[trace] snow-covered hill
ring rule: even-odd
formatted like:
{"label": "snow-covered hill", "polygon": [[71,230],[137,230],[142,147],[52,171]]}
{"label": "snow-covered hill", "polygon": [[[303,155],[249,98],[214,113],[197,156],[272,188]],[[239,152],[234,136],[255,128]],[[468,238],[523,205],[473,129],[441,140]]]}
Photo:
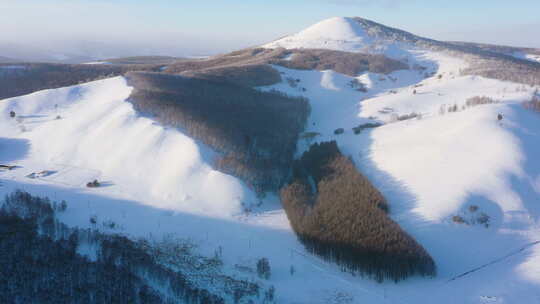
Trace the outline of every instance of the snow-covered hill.
{"label": "snow-covered hill", "polygon": [[[467,62],[413,43],[414,39],[424,39],[404,32],[381,32],[362,19],[332,17],[299,33],[264,45],[268,48],[324,48],[344,51],[380,53],[407,61],[413,69],[384,74],[366,73],[353,77],[330,71],[293,70],[276,65],[284,81],[260,90],[276,90],[309,98],[312,110],[306,131],[313,135],[299,141],[299,154],[315,141],[336,140],[341,150],[352,157],[358,167],[381,191],[389,201],[391,217],[429,251],[439,268],[436,279],[412,278],[400,283],[379,283],[343,272],[337,267],[306,253],[289,226],[286,215],[273,195],[269,194],[261,206],[250,213],[242,212],[243,205],[256,205],[259,199],[239,180],[212,169],[213,151],[177,130],[164,128],[150,119],[138,116],[128,101],[131,89],[121,77],[55,90],[44,91],[0,102],[0,164],[19,165],[17,169],[0,172],[2,194],[17,188],[71,203],[62,218],[68,225],[90,227],[90,216],[116,222],[120,228],[110,231],[136,237],[160,237],[171,234],[192,240],[204,254],[210,254],[222,246],[226,272],[258,281],[257,277],[245,269],[253,266],[259,257],[268,257],[273,274],[267,283],[276,286],[277,303],[531,303],[540,299],[540,244],[540,175],[540,116],[523,108],[520,103],[531,98],[537,88],[520,84],[460,74]],[[468,98],[486,96],[498,102],[472,106],[466,104]],[[355,134],[353,128],[366,123],[378,123],[382,126]],[[105,187],[90,189],[84,185],[95,178],[102,181]],[[352,84],[362,82],[368,91],[360,92]],[[50,171],[34,180],[27,174]],[[340,136],[333,133],[338,127],[345,130]],[[417,118],[401,119],[414,112]],[[15,118],[8,117],[11,110],[17,114]]]}
{"label": "snow-covered hill", "polygon": [[280,47],[288,49],[327,49],[343,51],[377,54],[383,54],[388,57],[396,59],[409,60],[414,58],[410,53],[416,50],[437,47],[445,47],[452,48],[452,45],[437,41],[417,36],[408,32],[382,25],[369,20],[357,17],[336,17],[324,20],[298,33],[285,37],[264,45],[261,47],[268,48],[276,48]]}
{"label": "snow-covered hill", "polygon": [[[15,118],[2,120],[1,138],[18,138],[14,142],[16,146],[25,147],[27,151],[21,151],[26,157],[16,163],[24,168],[15,172],[24,175],[49,169],[55,173],[45,178],[46,182],[73,187],[80,187],[95,179],[104,181],[111,186],[113,192],[143,201],[151,201],[153,206],[178,211],[189,211],[218,216],[227,217],[239,213],[242,202],[252,200],[253,196],[235,179],[212,169],[208,163],[213,155],[205,148],[197,145],[193,140],[174,130],[169,130],[157,125],[150,119],[138,117],[130,104],[125,101],[132,91],[123,78],[114,78],[78,86],[55,90],[42,91],[27,96],[5,100],[0,106],[0,113],[7,118],[11,110],[17,114]],[[9,140],[3,144],[3,152],[13,153]]]}
{"label": "snow-covered hill", "polygon": [[533,54],[522,52],[514,52],[512,55],[517,58],[528,60],[534,62],[540,62],[540,55],[538,54]]}
{"label": "snow-covered hill", "polygon": [[[540,147],[540,116],[523,108],[520,103],[531,98],[537,88],[475,76],[460,76],[460,70],[468,65],[464,60],[395,40],[381,40],[352,18],[333,18],[317,24],[304,31],[269,44],[264,47],[307,48],[326,48],[350,51],[379,51],[390,56],[397,53],[391,49],[398,46],[410,56],[409,61],[420,63],[434,73],[426,79],[420,71],[399,71],[388,75],[364,74],[355,78],[369,89],[366,93],[356,91],[349,85],[354,78],[329,71],[297,71],[276,67],[287,77],[300,80],[299,84],[306,92],[283,83],[264,89],[276,89],[292,94],[302,94],[310,99],[313,109],[307,132],[320,135],[305,141],[309,143],[335,139],[344,152],[352,156],[359,167],[389,199],[392,217],[426,247],[438,264],[441,286],[434,289],[424,287],[437,297],[437,303],[480,303],[492,301],[498,303],[523,303],[538,296],[540,264],[539,248],[531,248],[495,266],[463,278],[463,282],[442,283],[456,275],[494,260],[526,245],[540,240],[539,228],[540,163],[536,160]],[[498,103],[468,107],[466,100],[476,96],[490,97]],[[367,122],[378,122],[386,125],[355,135],[352,128]],[[436,298],[407,300],[403,295],[403,303],[430,303]],[[481,212],[489,217],[489,227],[479,224]],[[400,121],[396,118],[413,113],[420,118]],[[463,296],[451,295],[455,288],[462,289]],[[447,108],[457,105],[458,112],[447,113]],[[345,128],[345,134],[333,134],[337,128]],[[504,117],[500,122],[497,118],[499,113]],[[388,303],[398,303],[395,298]]]}
{"label": "snow-covered hill", "polygon": [[375,36],[371,33],[358,22],[352,18],[335,17],[330,19],[324,20],[296,34],[288,36],[265,45],[262,47],[271,48],[281,47],[289,49],[299,48],[326,49],[345,51],[371,53],[382,53],[394,57],[398,57],[403,54],[403,50],[397,45],[397,42]]}

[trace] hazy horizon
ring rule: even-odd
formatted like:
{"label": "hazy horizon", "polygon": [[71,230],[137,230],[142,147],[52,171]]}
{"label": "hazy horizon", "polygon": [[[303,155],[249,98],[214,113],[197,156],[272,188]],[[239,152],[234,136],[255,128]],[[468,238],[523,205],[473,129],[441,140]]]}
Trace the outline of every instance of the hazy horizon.
{"label": "hazy horizon", "polygon": [[358,16],[437,40],[466,41],[524,47],[540,47],[540,38],[537,34],[540,22],[535,14],[540,8],[540,2],[527,0],[521,1],[519,7],[506,1],[455,1],[443,4],[416,0],[407,1],[399,0],[374,1],[370,0],[300,0],[292,2],[277,0],[269,4],[262,1],[244,3],[239,0],[232,0],[225,3],[216,0],[197,3],[165,0],[150,1],[134,0],[22,0],[16,1],[0,0],[0,11],[7,12],[0,21],[0,28],[3,34],[0,38],[0,56],[9,57],[11,49],[17,55],[21,48],[29,53],[42,51],[102,58],[120,56],[143,55],[167,55],[174,56],[209,55],[261,44],[301,30],[321,20],[336,16]]}

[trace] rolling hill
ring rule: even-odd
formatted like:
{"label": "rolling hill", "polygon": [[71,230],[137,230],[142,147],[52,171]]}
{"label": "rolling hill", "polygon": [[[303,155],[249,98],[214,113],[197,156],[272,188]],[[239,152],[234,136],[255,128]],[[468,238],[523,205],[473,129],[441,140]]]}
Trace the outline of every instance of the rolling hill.
{"label": "rolling hill", "polygon": [[[17,90],[26,95],[6,93],[0,104],[0,164],[17,167],[0,171],[2,196],[20,188],[32,194],[67,201],[70,207],[58,216],[65,225],[152,241],[174,237],[188,240],[198,255],[219,256],[221,263],[209,277],[226,276],[255,283],[263,290],[271,290],[275,303],[533,303],[540,295],[540,208],[537,201],[540,193],[540,115],[522,105],[539,96],[540,64],[492,46],[439,41],[422,37],[361,18],[338,18],[327,19],[305,30],[258,47],[207,58],[155,63],[140,68],[111,64],[84,78],[92,81],[48,87],[44,83]],[[366,222],[358,210],[365,210],[403,233],[394,239],[414,246],[425,261],[433,261],[437,271],[417,271],[430,276],[393,274],[399,281],[373,279],[369,268],[335,262],[344,257],[322,255],[319,244],[329,236],[349,242],[336,244],[355,254],[388,254],[396,265],[415,260],[410,254],[392,255],[390,244],[373,243],[374,236],[390,232],[381,229],[355,229]],[[279,191],[294,180],[293,168],[299,170],[303,189],[301,223],[291,205],[281,206]],[[235,302],[233,293],[197,272],[186,278],[201,288],[223,295],[225,303]],[[338,165],[309,159],[322,146],[332,146],[332,154],[340,153]],[[260,259],[267,258],[272,272],[268,279],[256,274]],[[270,301],[262,292],[237,299],[239,303]],[[278,181],[264,187],[253,186],[253,179],[267,180],[271,177]],[[85,65],[76,65],[74,73],[89,73]],[[233,158],[234,170],[219,161]],[[91,257],[94,251],[84,247],[80,254]],[[340,204],[348,208],[332,208],[332,196]],[[95,179],[102,187],[86,187]],[[384,202],[384,211],[370,204]],[[367,192],[355,193],[361,183]]]}

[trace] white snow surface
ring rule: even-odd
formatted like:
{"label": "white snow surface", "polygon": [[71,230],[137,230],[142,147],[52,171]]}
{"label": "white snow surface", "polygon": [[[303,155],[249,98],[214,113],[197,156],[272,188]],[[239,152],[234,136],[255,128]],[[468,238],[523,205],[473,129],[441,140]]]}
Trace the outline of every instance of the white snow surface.
{"label": "white snow surface", "polygon": [[409,52],[415,48],[399,42],[385,39],[376,36],[352,18],[346,17],[334,17],[322,21],[296,34],[287,36],[262,46],[264,48],[273,48],[300,49],[304,48],[309,49],[326,49],[353,52],[384,54],[392,58],[399,59],[410,58]]}
{"label": "white snow surface", "polygon": [[[438,276],[434,279],[413,279],[395,286],[375,287],[387,297],[380,303],[433,303],[435,298],[437,303],[482,303],[492,301],[499,303],[526,303],[540,296],[540,246],[535,245],[511,257],[462,278],[447,283],[453,277],[498,259],[540,239],[540,207],[538,198],[540,194],[540,162],[536,159],[540,148],[540,116],[523,108],[521,102],[530,99],[536,88],[474,76],[460,76],[459,69],[466,65],[461,60],[430,51],[417,51],[415,60],[437,73],[426,79],[422,71],[397,71],[388,75],[366,73],[357,77],[369,90],[365,93],[359,92],[347,85],[355,78],[329,71],[298,71],[275,66],[284,76],[302,80],[293,89],[286,82],[260,89],[265,90],[276,89],[292,95],[302,95],[310,99],[312,112],[306,132],[317,132],[319,136],[299,142],[299,154],[316,141],[336,140],[342,151],[353,158],[359,169],[383,192],[391,207],[391,216],[430,252],[438,265]],[[453,215],[472,221],[481,211],[490,217],[489,228],[480,224],[466,225],[453,222]],[[475,96],[488,96],[499,103],[463,108],[467,99]],[[381,127],[365,130],[358,136],[353,133],[352,128],[367,122],[385,123]],[[394,121],[392,116],[408,114],[413,112],[422,114],[421,119]],[[439,108],[458,105],[458,112],[440,114]],[[345,134],[335,136],[334,129],[345,128]],[[472,204],[479,207],[477,213],[467,210]],[[498,122],[497,115],[502,113],[503,119]],[[429,294],[426,298],[420,297],[422,293]]]}
{"label": "white snow surface", "polygon": [[286,37],[265,45],[265,47],[273,48],[277,47],[294,48],[336,48],[340,49],[347,48],[356,49],[370,45],[373,40],[364,30],[360,25],[350,18],[336,17],[324,20],[296,34]]}
{"label": "white snow surface", "polygon": [[[162,127],[150,119],[137,116],[127,99],[131,90],[122,77],[61,89],[44,91],[0,102],[0,162],[19,165],[17,169],[0,172],[2,194],[19,187],[34,194],[68,201],[68,211],[61,217],[68,225],[89,227],[89,216],[94,215],[101,221],[114,220],[120,228],[115,232],[137,237],[157,238],[170,234],[191,239],[202,252],[210,255],[221,245],[228,273],[243,276],[230,265],[254,266],[259,257],[268,257],[273,274],[267,283],[276,286],[277,303],[534,303],[540,298],[540,245],[533,242],[540,241],[540,116],[523,108],[520,103],[531,98],[535,88],[518,84],[458,74],[467,65],[461,60],[430,51],[405,49],[393,44],[397,51],[403,50],[411,61],[426,67],[426,71],[404,70],[385,75],[366,73],[357,77],[369,90],[361,93],[348,85],[354,78],[331,71],[302,71],[276,67],[284,78],[301,79],[296,88],[290,87],[286,81],[260,90],[276,89],[292,95],[309,97],[312,109],[306,131],[320,133],[313,139],[298,142],[299,154],[315,141],[336,140],[341,150],[352,157],[358,167],[388,199],[391,217],[427,249],[437,263],[438,271],[436,278],[413,277],[397,284],[387,282],[380,284],[368,279],[342,272],[335,266],[307,253],[297,240],[275,195],[270,194],[253,213],[240,213],[241,205],[256,203],[255,196],[236,179],[211,169],[212,151],[178,131]],[[377,44],[346,18],[335,18],[322,22],[303,32],[277,41],[266,46],[331,48],[347,51],[362,51]],[[463,108],[467,98],[487,95],[500,103]],[[478,223],[470,225],[456,223],[451,219],[458,215],[471,222],[482,212],[490,217],[488,228]],[[355,135],[351,128],[367,122],[379,122],[385,125]],[[95,178],[108,182],[106,187],[88,190],[84,183]],[[26,179],[27,173],[56,170],[56,174],[36,179]],[[395,121],[395,115],[422,113],[421,119]],[[439,108],[458,105],[459,112],[441,114]],[[23,117],[21,122],[8,117],[11,110]],[[346,130],[341,136],[333,133],[338,127]],[[479,206],[477,212],[468,211],[471,205]],[[464,277],[453,278],[478,268]],[[293,276],[289,272],[292,265],[296,269]]]}
{"label": "white snow surface", "polygon": [[[0,124],[2,138],[11,138],[19,146],[27,145],[26,158],[17,163],[21,166],[38,170],[54,170],[58,172],[50,177],[51,182],[74,187],[84,187],[87,182],[97,179],[125,194],[144,201],[151,201],[153,206],[179,211],[193,212],[223,217],[229,217],[240,212],[241,202],[253,199],[253,195],[237,179],[214,170],[208,163],[210,154],[201,147],[192,139],[177,131],[161,127],[148,118],[138,117],[130,103],[125,101],[132,91],[123,78],[114,78],[73,87],[39,92],[26,96],[5,100],[0,105],[0,113],[7,118],[10,111],[17,113],[17,119],[3,120]],[[9,148],[9,141],[4,147]]]}

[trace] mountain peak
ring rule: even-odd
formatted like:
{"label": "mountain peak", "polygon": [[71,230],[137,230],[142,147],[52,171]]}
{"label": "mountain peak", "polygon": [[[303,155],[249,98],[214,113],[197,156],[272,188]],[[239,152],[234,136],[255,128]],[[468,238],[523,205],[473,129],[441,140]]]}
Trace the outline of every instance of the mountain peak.
{"label": "mountain peak", "polygon": [[422,38],[402,30],[386,26],[364,18],[358,17],[333,17],[317,23],[296,34],[290,35],[265,45],[262,47],[271,48],[276,48],[281,47],[289,49],[302,48],[329,49],[354,52],[383,53],[390,49],[395,49],[394,43],[401,43],[414,44],[420,41],[428,41],[429,39]]}
{"label": "mountain peak", "polygon": [[364,28],[355,19],[347,17],[333,17],[319,22],[294,35],[291,35],[275,41],[264,46],[270,48],[282,47],[287,48],[319,48],[342,49],[344,44],[366,45],[370,43],[370,38]]}

